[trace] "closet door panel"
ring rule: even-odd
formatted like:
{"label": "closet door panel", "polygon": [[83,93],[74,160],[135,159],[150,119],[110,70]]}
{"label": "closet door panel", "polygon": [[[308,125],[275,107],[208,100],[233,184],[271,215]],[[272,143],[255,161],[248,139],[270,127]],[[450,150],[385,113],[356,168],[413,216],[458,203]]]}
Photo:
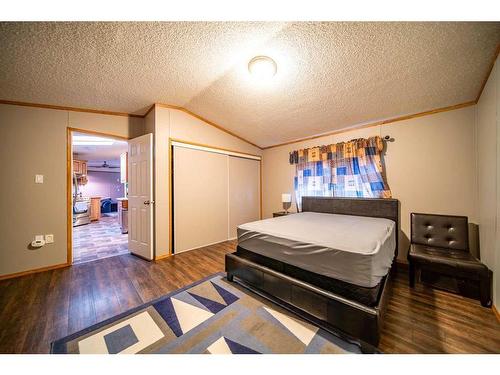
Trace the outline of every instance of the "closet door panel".
{"label": "closet door panel", "polygon": [[173,154],[174,161],[173,179],[174,249],[176,253],[227,240],[228,233],[228,156],[226,155],[175,146]]}
{"label": "closet door panel", "polygon": [[237,237],[237,226],[244,223],[259,220],[260,218],[260,161],[230,156],[229,163],[229,238],[233,238]]}

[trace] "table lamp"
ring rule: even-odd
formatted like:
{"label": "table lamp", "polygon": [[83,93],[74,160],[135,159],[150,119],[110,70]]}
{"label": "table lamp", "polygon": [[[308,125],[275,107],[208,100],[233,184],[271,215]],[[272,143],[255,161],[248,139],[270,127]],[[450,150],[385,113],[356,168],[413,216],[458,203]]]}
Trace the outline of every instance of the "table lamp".
{"label": "table lamp", "polygon": [[286,214],[288,214],[288,210],[291,206],[291,203],[292,199],[291,194],[287,193],[283,193],[281,198],[283,206],[284,209]]}

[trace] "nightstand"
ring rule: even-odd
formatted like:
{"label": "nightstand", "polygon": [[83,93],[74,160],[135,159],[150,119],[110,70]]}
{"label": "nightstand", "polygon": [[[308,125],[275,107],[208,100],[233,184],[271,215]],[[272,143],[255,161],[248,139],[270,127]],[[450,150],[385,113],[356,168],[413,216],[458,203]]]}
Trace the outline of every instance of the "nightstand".
{"label": "nightstand", "polygon": [[280,211],[278,212],[274,212],[273,214],[273,218],[277,217],[284,216],[292,214],[292,212],[285,213],[287,212],[283,211]]}

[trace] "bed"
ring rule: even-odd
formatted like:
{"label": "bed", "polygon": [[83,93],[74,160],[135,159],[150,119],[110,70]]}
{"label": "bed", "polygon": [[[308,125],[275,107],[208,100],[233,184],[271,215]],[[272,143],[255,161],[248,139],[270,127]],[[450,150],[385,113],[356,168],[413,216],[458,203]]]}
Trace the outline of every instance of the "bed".
{"label": "bed", "polygon": [[229,281],[236,281],[275,302],[279,302],[306,318],[348,338],[377,346],[379,339],[387,293],[388,276],[397,254],[399,226],[399,202],[394,199],[303,197],[301,213],[244,224],[238,227],[238,244],[236,252],[226,255],[226,272]]}

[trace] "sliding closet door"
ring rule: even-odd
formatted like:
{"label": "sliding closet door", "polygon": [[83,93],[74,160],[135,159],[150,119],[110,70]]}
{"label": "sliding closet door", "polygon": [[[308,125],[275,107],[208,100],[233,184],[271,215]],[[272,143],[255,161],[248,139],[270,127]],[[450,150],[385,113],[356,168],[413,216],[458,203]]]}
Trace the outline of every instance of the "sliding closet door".
{"label": "sliding closet door", "polygon": [[175,146],[173,153],[173,180],[174,252],[178,253],[188,250],[227,240],[228,232],[228,155]]}
{"label": "sliding closet door", "polygon": [[244,223],[259,220],[260,216],[260,162],[256,160],[242,158],[230,156],[229,159],[229,224],[229,238],[233,239],[237,237],[237,226]]}

